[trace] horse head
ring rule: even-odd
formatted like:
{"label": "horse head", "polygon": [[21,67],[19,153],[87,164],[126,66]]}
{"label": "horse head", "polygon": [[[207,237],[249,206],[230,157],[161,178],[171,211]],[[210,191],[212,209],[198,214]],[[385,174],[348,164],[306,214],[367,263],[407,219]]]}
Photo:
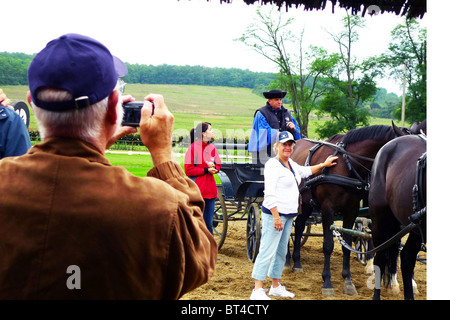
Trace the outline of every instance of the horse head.
{"label": "horse head", "polygon": [[416,119],[413,123],[410,128],[403,127],[399,127],[395,125],[394,121],[392,121],[392,126],[395,133],[397,137],[401,136],[414,134],[417,135],[423,133],[426,135],[426,118],[425,120],[419,123]]}
{"label": "horse head", "polygon": [[401,136],[408,135],[412,134],[411,129],[404,127],[400,127],[396,126],[393,120],[392,121],[392,127],[397,137]]}
{"label": "horse head", "polygon": [[411,126],[410,130],[412,134],[419,134],[424,133],[426,136],[427,130],[426,123],[426,119],[421,122],[420,123],[416,120]]}

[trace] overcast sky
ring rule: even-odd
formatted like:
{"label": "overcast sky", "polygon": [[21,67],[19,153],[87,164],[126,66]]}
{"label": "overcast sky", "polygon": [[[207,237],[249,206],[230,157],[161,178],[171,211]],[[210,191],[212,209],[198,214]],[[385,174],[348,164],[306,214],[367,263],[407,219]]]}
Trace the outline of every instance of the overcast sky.
{"label": "overcast sky", "polygon": [[[230,4],[220,4],[219,0],[127,0],[64,0],[15,0],[2,3],[1,41],[2,45],[1,51],[35,53],[41,50],[47,42],[65,33],[74,32],[88,35],[102,42],[117,56],[126,62],[143,64],[200,65],[210,67],[236,68],[272,72],[278,71],[273,64],[243,44],[233,40],[240,36],[255,17],[256,5],[247,5],[241,0],[235,0]],[[295,25],[299,33],[305,26],[304,47],[311,45],[322,46],[332,52],[337,52],[337,47],[325,30],[334,31],[340,30],[345,11],[336,7],[335,13],[331,14],[331,2],[324,11],[306,11],[302,9],[290,8],[288,14],[295,17]],[[385,52],[390,39],[390,31],[404,20],[400,17],[387,13],[374,16],[366,16],[366,28],[359,30],[360,40],[355,46],[355,55],[360,58]],[[401,84],[385,79],[378,84],[393,92],[401,94]],[[263,10],[270,10],[269,6],[263,6]]]}

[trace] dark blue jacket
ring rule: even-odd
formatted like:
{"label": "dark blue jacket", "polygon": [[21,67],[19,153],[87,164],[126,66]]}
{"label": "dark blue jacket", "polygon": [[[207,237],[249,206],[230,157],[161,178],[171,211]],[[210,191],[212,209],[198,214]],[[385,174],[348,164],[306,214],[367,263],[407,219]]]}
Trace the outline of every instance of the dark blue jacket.
{"label": "dark blue jacket", "polygon": [[12,156],[17,156],[25,154],[31,146],[30,136],[27,128],[24,122],[17,113],[13,110],[7,107],[0,106],[0,158]]}

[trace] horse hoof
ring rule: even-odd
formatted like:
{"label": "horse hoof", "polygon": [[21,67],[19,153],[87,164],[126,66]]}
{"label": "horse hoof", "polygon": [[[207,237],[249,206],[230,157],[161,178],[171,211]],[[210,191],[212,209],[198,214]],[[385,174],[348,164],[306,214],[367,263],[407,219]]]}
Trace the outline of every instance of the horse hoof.
{"label": "horse hoof", "polygon": [[419,294],[419,292],[417,284],[414,280],[414,279],[412,280],[413,286],[413,294]]}
{"label": "horse hoof", "polygon": [[304,272],[303,267],[293,267],[292,270],[293,274],[294,273]]}
{"label": "horse hoof", "polygon": [[322,294],[328,296],[333,296],[334,294],[334,289],[332,288],[322,288]]}
{"label": "horse hoof", "polygon": [[287,272],[291,270],[291,267],[289,265],[285,265],[283,268],[283,273]]}
{"label": "horse hoof", "polygon": [[356,289],[356,288],[353,283],[348,283],[350,284],[345,284],[344,287],[344,294],[351,295],[358,295],[358,293]]}
{"label": "horse hoof", "polygon": [[367,263],[365,267],[365,273],[368,274],[373,274],[374,272],[374,268],[373,261],[375,260],[371,259],[367,262]]}
{"label": "horse hoof", "polygon": [[397,295],[401,293],[401,291],[399,285],[395,285],[397,286],[389,286],[387,289],[387,293],[390,295]]}

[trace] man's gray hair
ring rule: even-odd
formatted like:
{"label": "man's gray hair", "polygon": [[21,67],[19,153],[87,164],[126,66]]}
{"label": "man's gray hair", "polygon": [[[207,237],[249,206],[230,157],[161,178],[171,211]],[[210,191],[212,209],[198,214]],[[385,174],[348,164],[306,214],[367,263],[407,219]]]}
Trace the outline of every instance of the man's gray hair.
{"label": "man's gray hair", "polygon": [[[39,132],[42,140],[51,137],[64,137],[75,138],[90,142],[96,141],[100,135],[107,110],[108,102],[108,97],[92,105],[84,108],[60,112],[49,111],[41,108],[33,103],[33,110],[37,120],[39,128]],[[70,92],[64,90],[52,88],[43,88],[38,94],[38,99],[50,102],[54,102],[72,100],[73,98]],[[121,119],[122,107],[118,108],[118,119]]]}

